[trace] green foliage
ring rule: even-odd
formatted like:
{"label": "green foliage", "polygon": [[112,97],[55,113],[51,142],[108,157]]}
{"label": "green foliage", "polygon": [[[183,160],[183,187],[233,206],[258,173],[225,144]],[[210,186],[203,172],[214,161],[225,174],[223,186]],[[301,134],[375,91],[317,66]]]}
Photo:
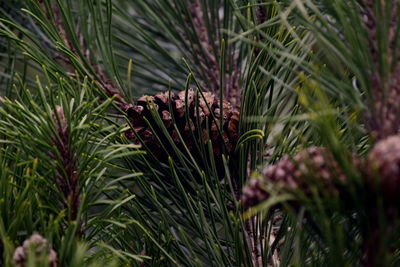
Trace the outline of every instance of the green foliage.
{"label": "green foliage", "polygon": [[[0,3],[0,88],[1,92],[0,131],[0,265],[13,266],[15,249],[35,233],[42,235],[56,252],[59,266],[321,266],[378,265],[377,258],[385,267],[399,263],[398,208],[387,209],[383,192],[377,193],[369,187],[364,160],[375,141],[388,135],[375,118],[386,119],[376,103],[397,108],[388,100],[397,74],[397,53],[399,30],[393,31],[393,10],[398,10],[396,1],[359,1],[175,0],[123,1],[17,0]],[[178,136],[172,137],[157,109],[156,104],[148,98],[149,113],[145,120],[166,159],[160,160],[144,140],[130,140],[125,133],[134,129],[128,110],[141,95],[187,90],[196,88],[195,110],[199,110],[199,102],[206,99],[204,92],[214,92],[219,99],[220,107],[225,100],[240,108],[237,146],[233,152],[214,153],[209,126],[218,119],[214,111],[206,121],[205,140],[197,140],[203,133],[190,131],[193,148],[188,147],[178,129],[172,103],[168,103],[172,124]],[[288,188],[283,185],[267,188],[269,199],[247,210],[241,201],[242,189],[252,176],[262,176],[263,168],[311,146],[325,146],[330,152],[347,179],[342,194],[332,195],[311,176],[306,179],[307,188]],[[372,8],[383,26],[375,31],[365,23],[367,8]],[[184,102],[186,121],[201,128],[201,116],[189,117],[188,96]],[[29,253],[28,265],[38,260],[35,253]],[[371,244],[376,244],[376,257],[371,256]],[[223,140],[223,129],[218,128],[219,138]],[[360,160],[360,164],[351,160],[355,154]],[[371,52],[370,44],[376,44],[376,49]]]}

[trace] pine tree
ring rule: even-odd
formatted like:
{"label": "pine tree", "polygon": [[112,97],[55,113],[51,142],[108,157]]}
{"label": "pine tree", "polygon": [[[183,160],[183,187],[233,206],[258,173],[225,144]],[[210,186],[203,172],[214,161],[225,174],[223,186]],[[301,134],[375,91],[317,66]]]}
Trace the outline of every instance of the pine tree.
{"label": "pine tree", "polygon": [[299,266],[397,266],[400,260],[398,191],[400,187],[399,92],[399,1],[347,0],[291,0],[161,0],[135,1],[13,0],[0,2],[0,266]]}

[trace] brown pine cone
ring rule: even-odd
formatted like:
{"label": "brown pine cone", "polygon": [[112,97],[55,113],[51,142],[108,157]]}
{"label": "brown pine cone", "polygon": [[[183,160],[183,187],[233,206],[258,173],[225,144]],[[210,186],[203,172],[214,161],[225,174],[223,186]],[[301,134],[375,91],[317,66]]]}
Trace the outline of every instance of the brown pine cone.
{"label": "brown pine cone", "polygon": [[29,250],[32,249],[35,253],[38,258],[35,260],[39,260],[41,256],[46,256],[46,262],[48,262],[48,266],[55,267],[57,266],[57,253],[52,249],[48,243],[47,239],[43,238],[42,236],[37,234],[33,234],[29,239],[25,240],[22,246],[16,248],[14,253],[13,258],[16,264],[16,266],[21,267],[26,266],[29,255]]}
{"label": "brown pine cone", "polygon": [[[132,125],[133,131],[125,132],[128,138],[139,142],[138,137],[143,140],[143,142],[156,157],[160,159],[166,159],[168,155],[162,150],[161,146],[155,136],[153,131],[146,122],[147,120],[161,140],[164,145],[168,146],[168,141],[155,121],[151,113],[151,107],[155,108],[169,134],[176,145],[181,148],[182,146],[178,133],[174,127],[173,122],[174,117],[179,132],[185,144],[192,153],[196,143],[204,142],[204,145],[208,141],[207,134],[212,143],[214,155],[219,158],[222,155],[223,147],[226,147],[226,152],[231,153],[234,151],[238,137],[239,114],[238,110],[234,109],[227,101],[223,101],[222,113],[223,119],[223,123],[219,130],[221,112],[220,101],[212,92],[203,92],[204,98],[199,93],[189,88],[187,96],[186,91],[182,91],[177,94],[167,92],[159,93],[154,96],[143,96],[138,99],[135,105],[129,105],[126,111]],[[186,108],[186,96],[188,106]],[[195,107],[198,102],[198,108]],[[187,109],[189,114],[185,113]],[[215,118],[210,115],[214,114]],[[170,113],[170,105],[172,113]]]}
{"label": "brown pine cone", "polygon": [[[298,153],[292,158],[285,156],[278,162],[274,165],[267,166],[262,172],[262,180],[251,178],[248,185],[243,190],[243,194],[242,199],[243,205],[247,208],[258,204],[267,199],[269,195],[266,191],[267,186],[279,186],[288,189],[301,189],[307,195],[311,194],[309,184],[315,183],[328,194],[338,194],[338,185],[344,185],[346,178],[333,156],[327,149],[320,147],[312,147]],[[259,182],[254,182],[255,179]]]}
{"label": "brown pine cone", "polygon": [[394,204],[400,202],[400,135],[395,135],[387,138],[376,143],[368,156],[368,168],[369,170],[367,176],[368,182],[374,191],[376,189],[377,181],[381,188],[385,200]]}

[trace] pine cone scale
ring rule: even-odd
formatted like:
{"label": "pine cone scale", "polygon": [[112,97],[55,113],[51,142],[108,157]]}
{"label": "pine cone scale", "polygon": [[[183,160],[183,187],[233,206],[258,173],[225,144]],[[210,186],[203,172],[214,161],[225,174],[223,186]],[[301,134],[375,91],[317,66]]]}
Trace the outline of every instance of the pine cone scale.
{"label": "pine cone scale", "polygon": [[[154,96],[143,96],[138,99],[134,105],[130,105],[126,112],[130,121],[132,126],[132,130],[136,132],[146,145],[158,143],[146,121],[147,120],[158,135],[161,130],[155,121],[152,114],[152,109],[155,109],[172,139],[176,144],[180,143],[177,133],[173,126],[174,120],[186,146],[191,150],[194,148],[194,142],[206,144],[208,136],[212,142],[214,154],[219,157],[224,149],[221,147],[225,146],[228,153],[233,153],[238,137],[238,125],[239,111],[233,109],[229,102],[223,101],[223,107],[220,108],[219,100],[212,92],[207,92],[199,93],[192,89],[189,89],[175,94],[168,92],[159,93]],[[125,136],[130,139],[135,139],[135,135],[128,131]],[[219,117],[223,115],[223,122],[222,127],[219,126],[220,122]],[[168,155],[163,155],[162,159]],[[187,110],[190,113],[186,114]]]}

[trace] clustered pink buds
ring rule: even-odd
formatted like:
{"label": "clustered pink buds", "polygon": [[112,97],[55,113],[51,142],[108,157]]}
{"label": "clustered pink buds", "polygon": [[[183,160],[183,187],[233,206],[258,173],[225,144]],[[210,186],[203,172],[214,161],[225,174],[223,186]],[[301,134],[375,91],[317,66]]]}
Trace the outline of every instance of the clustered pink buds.
{"label": "clustered pink buds", "polygon": [[387,138],[376,143],[368,156],[368,165],[369,169],[367,178],[370,185],[374,190],[377,188],[381,189],[386,201],[397,205],[400,201],[400,135],[395,135]]}
{"label": "clustered pink buds", "polygon": [[35,267],[39,260],[43,260],[43,259],[47,262],[49,267],[57,267],[57,253],[53,250],[49,244],[47,239],[43,238],[40,234],[33,234],[30,238],[24,241],[22,246],[17,247],[14,253],[13,258],[17,267],[23,267],[27,266],[28,261],[34,259],[29,259],[30,254],[29,251],[33,250],[35,257]]}
{"label": "clustered pink buds", "polygon": [[[258,204],[265,200],[269,197],[268,188],[279,186],[288,189],[299,189],[307,195],[310,193],[310,185],[318,185],[320,190],[329,195],[334,195],[341,194],[347,181],[346,176],[331,153],[326,148],[316,147],[312,147],[298,153],[292,159],[285,155],[278,163],[266,167],[262,172],[262,178],[251,178],[247,185],[243,188],[242,199],[243,206],[247,208]],[[395,135],[382,140],[376,143],[366,159],[353,156],[352,161],[354,168],[364,181],[371,192],[381,193],[386,203],[400,204],[400,135]]]}
{"label": "clustered pink buds", "polygon": [[276,185],[284,187],[288,189],[301,189],[305,194],[310,194],[310,181],[324,189],[328,194],[338,194],[337,186],[345,183],[346,178],[333,156],[327,149],[320,147],[312,147],[298,153],[292,158],[285,156],[277,163],[266,167],[262,172],[262,179],[252,178],[247,186],[243,189],[242,202],[245,207],[250,207],[259,203],[267,199],[268,195],[266,189],[268,185]]}
{"label": "clustered pink buds", "polygon": [[255,206],[260,203],[266,200],[269,196],[265,189],[266,185],[265,185],[263,180],[261,179],[255,178],[251,178],[246,186],[243,188],[242,197],[241,199],[244,206],[246,207],[250,207]]}

